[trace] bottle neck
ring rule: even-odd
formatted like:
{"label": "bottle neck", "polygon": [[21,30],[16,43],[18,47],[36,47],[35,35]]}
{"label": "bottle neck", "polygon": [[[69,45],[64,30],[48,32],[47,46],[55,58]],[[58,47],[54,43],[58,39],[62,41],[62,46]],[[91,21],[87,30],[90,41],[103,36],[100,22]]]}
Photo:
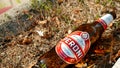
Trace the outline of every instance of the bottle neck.
{"label": "bottle neck", "polygon": [[110,24],[114,18],[113,17],[111,14],[107,14],[103,16],[96,21],[99,22],[103,27],[105,31],[106,29]]}
{"label": "bottle neck", "polygon": [[103,16],[99,19],[102,19],[107,25],[107,26],[112,22],[113,18],[114,17],[110,14],[107,14]]}

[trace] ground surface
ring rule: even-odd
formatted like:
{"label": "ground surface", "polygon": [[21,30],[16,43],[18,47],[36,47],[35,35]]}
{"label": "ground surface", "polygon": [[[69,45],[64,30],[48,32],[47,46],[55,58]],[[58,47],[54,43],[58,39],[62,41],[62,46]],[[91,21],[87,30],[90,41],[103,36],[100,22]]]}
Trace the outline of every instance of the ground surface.
{"label": "ground surface", "polygon": [[[0,28],[1,32],[0,44],[0,68],[31,68],[32,65],[36,63],[37,59],[43,54],[48,51],[57,44],[58,41],[63,38],[73,30],[83,23],[90,23],[102,16],[103,14],[112,9],[116,10],[117,16],[117,17],[113,22],[114,24],[107,29],[99,40],[93,45],[91,47],[84,59],[74,66],[74,68],[76,67],[81,68],[111,68],[116,61],[115,61],[120,55],[120,53],[118,57],[118,52],[120,48],[120,1],[118,0],[101,0],[103,1],[97,0],[58,0],[59,5],[53,2],[52,4],[48,3],[46,3],[39,5],[38,3],[40,2],[33,3],[33,7],[31,7],[35,9],[27,10],[23,10],[23,12],[21,15],[17,16],[15,20],[14,21],[10,21],[10,24],[14,24],[13,27],[8,26]],[[17,27],[15,26],[14,28],[14,25],[17,25]],[[50,0],[53,1],[55,0]]]}

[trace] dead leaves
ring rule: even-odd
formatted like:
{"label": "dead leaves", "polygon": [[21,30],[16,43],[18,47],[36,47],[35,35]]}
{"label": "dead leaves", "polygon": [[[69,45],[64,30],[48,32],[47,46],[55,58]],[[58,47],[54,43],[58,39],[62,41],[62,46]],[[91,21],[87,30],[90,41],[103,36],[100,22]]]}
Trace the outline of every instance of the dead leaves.
{"label": "dead leaves", "polygon": [[31,39],[27,37],[26,37],[22,40],[22,44],[28,45],[28,44],[32,43],[32,39]]}
{"label": "dead leaves", "polygon": [[[35,32],[39,34],[38,35],[42,38],[47,39],[51,39],[49,38],[53,37],[53,35],[54,33],[59,31],[58,27],[59,29],[58,25],[59,26],[61,23],[58,17],[56,16],[54,17],[47,17],[47,19],[43,20],[38,20],[37,22],[38,26],[35,27]],[[39,28],[42,27],[42,29]]]}
{"label": "dead leaves", "polygon": [[60,25],[60,21],[58,17],[54,17],[53,19],[52,17],[52,21],[55,21],[57,25]]}
{"label": "dead leaves", "polygon": [[30,39],[25,38],[23,39],[19,42],[21,45],[27,45],[31,43],[33,41]]}
{"label": "dead leaves", "polygon": [[120,49],[115,56],[114,58],[113,56],[114,60],[115,63],[112,68],[119,68],[120,66]]}
{"label": "dead leaves", "polygon": [[27,36],[24,36],[20,35],[19,40],[18,39],[17,43],[23,45],[28,45],[32,43],[32,39]]}
{"label": "dead leaves", "polygon": [[93,51],[97,54],[101,54],[110,53],[110,49],[106,50],[102,49],[98,49]]}
{"label": "dead leaves", "polygon": [[8,46],[16,46],[18,44],[24,45],[28,45],[32,43],[32,39],[27,36],[19,35],[19,38],[13,38],[12,41],[6,44]]}
{"label": "dead leaves", "polygon": [[120,50],[112,57],[114,62],[116,62],[119,57],[120,59]]}
{"label": "dead leaves", "polygon": [[79,63],[75,65],[75,67],[80,68],[86,68],[87,67],[87,63]]}
{"label": "dead leaves", "polygon": [[104,50],[99,50],[101,49],[97,50],[95,50],[93,51],[97,54],[104,54],[105,53]]}
{"label": "dead leaves", "polygon": [[40,25],[43,25],[47,23],[47,20],[42,20],[44,21],[38,21],[39,26]]}
{"label": "dead leaves", "polygon": [[38,25],[50,25],[47,23],[56,23],[54,24],[60,25],[60,21],[58,17],[56,16],[54,17],[47,17],[47,19],[43,20],[38,20],[36,21]]}
{"label": "dead leaves", "polygon": [[84,10],[82,9],[75,9],[74,12],[76,14],[78,14]]}
{"label": "dead leaves", "polygon": [[18,43],[15,41],[11,41],[11,42],[6,45],[8,46],[14,46]]}
{"label": "dead leaves", "polygon": [[58,5],[59,4],[63,3],[64,0],[56,0],[58,1]]}
{"label": "dead leaves", "polygon": [[39,35],[40,36],[42,37],[40,38],[44,38],[48,39],[52,37],[52,32],[50,31],[44,30],[46,31],[36,31]]}

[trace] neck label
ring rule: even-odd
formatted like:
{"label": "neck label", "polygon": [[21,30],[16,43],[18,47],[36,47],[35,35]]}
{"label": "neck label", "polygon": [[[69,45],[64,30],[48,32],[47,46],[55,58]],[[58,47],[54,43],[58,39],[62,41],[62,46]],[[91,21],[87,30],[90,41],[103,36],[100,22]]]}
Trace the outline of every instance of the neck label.
{"label": "neck label", "polygon": [[97,21],[103,26],[104,30],[108,27],[106,26],[110,26],[109,25],[112,21],[113,20],[113,16],[111,14],[107,14],[97,20]]}
{"label": "neck label", "polygon": [[113,19],[113,16],[111,14],[107,14],[100,18],[100,19],[104,20],[104,21],[108,26],[110,24]]}

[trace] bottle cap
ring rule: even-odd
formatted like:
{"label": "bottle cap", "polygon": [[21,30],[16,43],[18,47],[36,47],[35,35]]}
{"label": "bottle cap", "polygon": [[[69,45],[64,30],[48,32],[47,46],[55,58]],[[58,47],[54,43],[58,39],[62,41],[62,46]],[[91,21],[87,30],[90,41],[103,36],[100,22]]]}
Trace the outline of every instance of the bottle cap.
{"label": "bottle cap", "polygon": [[100,19],[104,20],[104,22],[108,25],[112,22],[113,18],[114,17],[110,14],[107,14],[100,18]]}

